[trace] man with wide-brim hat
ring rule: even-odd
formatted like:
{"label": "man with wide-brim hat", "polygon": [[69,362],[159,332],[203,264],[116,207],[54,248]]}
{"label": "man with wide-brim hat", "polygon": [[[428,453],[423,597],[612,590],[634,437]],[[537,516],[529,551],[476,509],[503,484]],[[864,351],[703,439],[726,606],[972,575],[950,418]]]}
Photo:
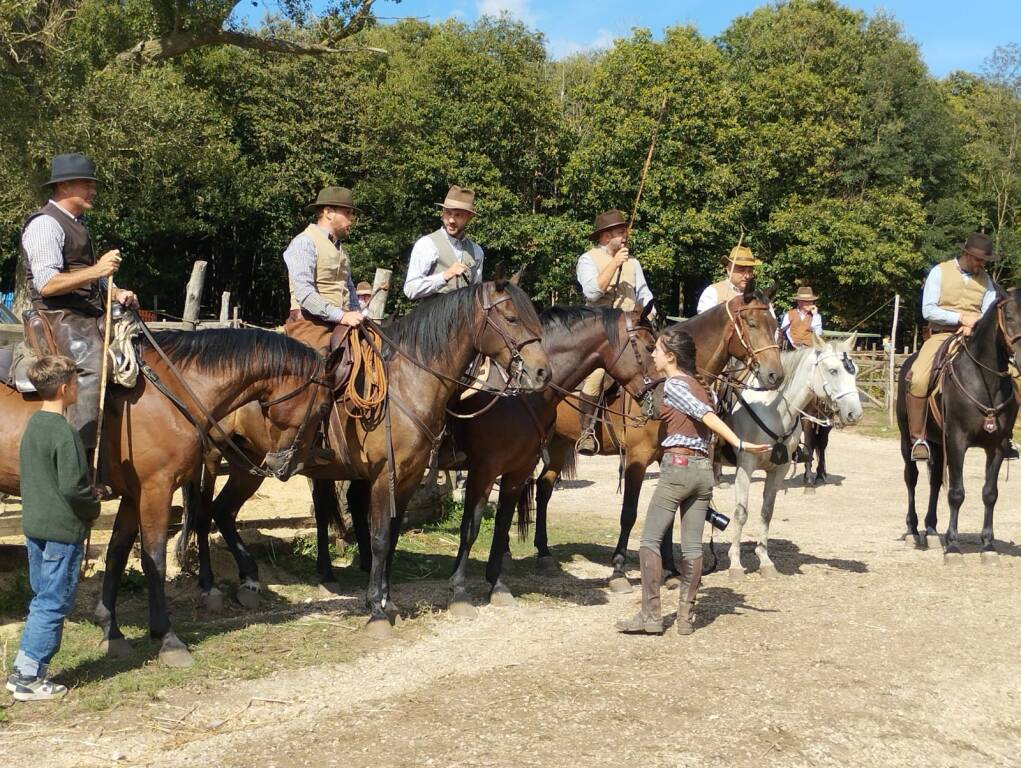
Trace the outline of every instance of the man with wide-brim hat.
{"label": "man with wide-brim hat", "polygon": [[781,318],[780,329],[792,347],[796,348],[813,346],[815,336],[821,338],[823,327],[822,317],[816,303],[819,298],[810,286],[800,286],[797,291],[795,297],[796,306],[790,310]]}
{"label": "man with wide-brim hat", "polygon": [[[611,307],[629,311],[643,308],[655,299],[648,286],[640,262],[631,256],[626,239],[628,235],[628,223],[624,213],[616,208],[597,214],[590,237],[595,245],[579,257],[576,268],[577,280],[585,297],[587,305],[597,307]],[[605,373],[604,369],[596,369],[583,382],[579,406],[581,435],[576,448],[582,455],[595,455],[599,448],[595,433],[595,417],[603,390]]]}
{"label": "man with wide-brim hat", "polygon": [[906,403],[909,430],[912,440],[911,459],[916,460],[929,460],[929,447],[925,439],[927,402],[933,364],[939,348],[954,334],[968,336],[983,314],[995,304],[998,288],[984,266],[997,259],[989,236],[980,232],[972,232],[967,238],[958,256],[947,260],[932,268],[925,281],[922,298],[922,315],[929,325],[930,336],[923,344],[907,376],[909,384]]}
{"label": "man with wide-brim hat", "polygon": [[359,211],[355,205],[352,191],[346,187],[331,186],[321,189],[315,201],[304,207],[305,212],[313,214],[313,220],[289,244],[283,255],[288,271],[290,294],[290,313],[284,327],[285,333],[317,349],[329,347],[331,334],[338,325],[355,326],[362,324],[364,316],[358,305],[348,256],[341,243],[350,233]]}
{"label": "man with wide-brim hat", "polygon": [[726,275],[724,279],[705,288],[700,297],[697,306],[697,313],[700,314],[711,308],[743,294],[746,287],[754,276],[754,269],[763,263],[753,255],[751,248],[739,242],[724,259]]}
{"label": "man with wide-brim hat", "polygon": [[449,188],[444,201],[435,205],[440,209],[441,225],[439,229],[418,239],[412,249],[403,292],[410,299],[421,299],[431,296],[450,292],[482,281],[484,253],[482,248],[465,234],[466,229],[476,215],[475,202],[476,193],[471,189],[454,185]]}
{"label": "man with wide-brim hat", "polygon": [[371,284],[365,281],[360,281],[356,287],[356,292],[359,308],[364,311],[368,311],[368,306],[372,298],[373,292]]}
{"label": "man with wide-brim hat", "polygon": [[[59,154],[52,159],[50,177],[43,185],[49,192],[49,201],[28,217],[22,230],[20,240],[34,315],[25,319],[29,326],[40,318],[49,326],[60,352],[74,360],[78,370],[78,399],[66,414],[68,421],[80,434],[90,462],[96,443],[98,422],[106,290],[122,262],[120,250],[109,250],[97,259],[85,218],[97,195],[97,181],[94,163],[82,153]],[[116,302],[133,309],[139,308],[134,292],[114,286],[113,297]]]}

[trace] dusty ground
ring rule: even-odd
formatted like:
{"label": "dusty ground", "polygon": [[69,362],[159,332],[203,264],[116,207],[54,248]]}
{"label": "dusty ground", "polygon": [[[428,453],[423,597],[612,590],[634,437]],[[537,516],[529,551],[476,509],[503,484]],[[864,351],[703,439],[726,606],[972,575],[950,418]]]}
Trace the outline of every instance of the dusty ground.
{"label": "dusty ground", "polygon": [[[538,578],[530,558],[514,561],[510,583],[521,598],[516,609],[483,608],[477,620],[451,620],[429,608],[444,603],[445,581],[430,578],[397,583],[395,598],[403,607],[419,604],[419,616],[400,627],[394,640],[372,646],[346,663],[311,666],[258,679],[178,687],[142,706],[92,715],[54,729],[39,715],[22,720],[16,715],[0,736],[4,765],[33,766],[136,765],[169,766],[520,766],[618,766],[632,764],[663,766],[1017,766],[1021,724],[1021,602],[1017,595],[1021,580],[1021,510],[1013,490],[1021,476],[1002,484],[996,528],[1002,554],[995,566],[981,564],[975,535],[980,525],[978,455],[970,457],[963,525],[966,553],[957,565],[945,565],[940,553],[909,550],[902,540],[904,500],[896,442],[842,433],[831,441],[832,483],[809,496],[795,483],[778,500],[770,551],[781,575],[733,580],[725,573],[710,574],[702,584],[697,632],[692,636],[624,637],[612,631],[613,619],[636,608],[637,593],[618,597],[603,589],[617,512],[615,461],[595,458],[581,463],[582,481],[554,495],[552,527],[563,571]],[[360,592],[353,590],[309,619],[345,637],[360,623]],[[308,499],[300,480],[286,487],[267,485],[262,503],[277,509]],[[718,507],[728,512],[733,500],[731,489],[717,491]],[[756,567],[748,542],[742,558],[747,570]],[[745,536],[758,532],[754,516]],[[643,492],[643,512],[654,482]],[[677,593],[666,593],[672,611]]]}

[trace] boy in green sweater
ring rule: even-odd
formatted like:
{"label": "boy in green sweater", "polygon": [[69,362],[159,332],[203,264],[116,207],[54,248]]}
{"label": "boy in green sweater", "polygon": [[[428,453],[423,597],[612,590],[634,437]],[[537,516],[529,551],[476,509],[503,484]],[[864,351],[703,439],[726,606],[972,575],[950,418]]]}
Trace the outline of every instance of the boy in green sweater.
{"label": "boy in green sweater", "polygon": [[28,552],[30,584],[34,594],[12,674],[7,681],[7,688],[18,702],[57,699],[67,693],[67,688],[46,678],[48,665],[60,646],[64,622],[74,605],[88,528],[99,515],[100,505],[88,477],[88,467],[81,438],[64,417],[64,410],[77,401],[77,376],[74,362],[62,356],[45,356],[28,369],[28,376],[43,401],[42,408],[30,418],[21,440],[19,458],[23,529]]}

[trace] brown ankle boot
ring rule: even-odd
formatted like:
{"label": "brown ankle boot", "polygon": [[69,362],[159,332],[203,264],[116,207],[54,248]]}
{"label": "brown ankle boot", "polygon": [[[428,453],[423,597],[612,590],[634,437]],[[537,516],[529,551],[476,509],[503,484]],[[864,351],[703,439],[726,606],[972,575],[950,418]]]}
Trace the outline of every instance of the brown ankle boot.
{"label": "brown ankle boot", "polygon": [[681,565],[681,574],[682,578],[676,622],[676,627],[679,634],[686,635],[694,633],[694,625],[693,608],[696,595],[700,584],[704,559],[700,556],[695,558],[688,559],[682,558]]}
{"label": "brown ankle boot", "polygon": [[906,405],[909,433],[912,440],[911,459],[915,461],[928,461],[930,457],[928,444],[925,439],[927,410],[928,406],[927,398],[919,398],[907,393],[906,398]]}
{"label": "brown ankle boot", "polygon": [[642,591],[642,606],[639,613],[627,619],[621,619],[616,622],[616,627],[619,632],[630,633],[663,634],[663,628],[661,612],[660,587],[662,580],[662,559],[658,552],[642,547],[639,551]]}
{"label": "brown ankle boot", "polygon": [[582,394],[579,399],[579,415],[580,435],[577,445],[577,451],[582,455],[589,456],[596,455],[600,448],[595,434],[596,424],[596,415],[598,408],[598,398]]}

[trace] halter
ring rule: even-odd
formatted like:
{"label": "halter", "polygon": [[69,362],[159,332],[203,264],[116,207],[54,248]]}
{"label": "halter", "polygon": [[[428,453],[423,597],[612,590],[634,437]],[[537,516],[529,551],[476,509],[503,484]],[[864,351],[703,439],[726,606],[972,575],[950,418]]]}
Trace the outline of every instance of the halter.
{"label": "halter", "polygon": [[[825,377],[821,377],[822,383],[822,390],[831,403],[836,404],[843,398],[856,395],[857,393],[857,385],[851,388],[835,395],[831,392]],[[852,375],[856,375],[856,366],[846,351],[838,358],[846,372]],[[816,349],[813,365],[813,373],[818,372],[819,365],[823,360],[829,357],[837,357],[837,353],[830,351],[825,353]]]}
{"label": "halter", "polygon": [[758,359],[758,354],[771,349],[779,349],[779,344],[773,343],[757,348],[752,347],[750,339],[750,333],[747,327],[747,322],[743,317],[744,313],[751,311],[758,311],[759,307],[742,307],[736,311],[732,309],[731,303],[740,297],[734,297],[725,303],[726,312],[733,332],[727,339],[727,347],[731,338],[736,337],[748,354],[748,367],[752,372],[756,372],[760,366]]}
{"label": "halter", "polygon": [[[479,294],[478,301],[483,312],[481,320],[475,330],[473,340],[476,350],[480,349],[481,338],[487,327],[491,327],[502,339],[511,356],[507,369],[510,378],[520,386],[520,378],[523,373],[524,363],[520,350],[527,345],[533,343],[541,343],[541,335],[533,329],[528,329],[532,335],[515,342],[501,325],[495,322],[491,316],[491,311],[501,304],[513,299],[508,295],[494,302],[489,293],[488,285],[484,284]],[[506,393],[506,386],[500,394]]]}
{"label": "halter", "polygon": [[647,366],[643,364],[642,358],[638,346],[638,337],[642,332],[649,334],[651,339],[656,340],[651,328],[641,325],[636,326],[632,321],[631,312],[621,311],[624,318],[628,342],[622,345],[606,370],[611,371],[615,368],[624,354],[628,349],[632,350],[636,365],[643,375],[643,388],[635,394],[624,384],[618,385],[639,404],[644,415],[651,418],[654,412],[653,393],[659,381],[649,376]]}

